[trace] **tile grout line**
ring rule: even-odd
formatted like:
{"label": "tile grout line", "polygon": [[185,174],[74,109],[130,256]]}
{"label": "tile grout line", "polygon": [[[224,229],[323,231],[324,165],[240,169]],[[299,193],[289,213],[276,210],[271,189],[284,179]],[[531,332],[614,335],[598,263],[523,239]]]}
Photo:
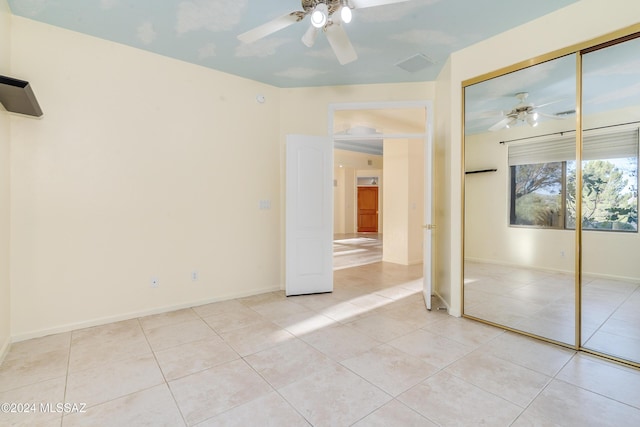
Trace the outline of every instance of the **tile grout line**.
{"label": "tile grout line", "polygon": [[[69,334],[69,350],[67,356],[67,365],[65,379],[65,385],[63,395],[63,402],[67,404],[67,394],[70,371],[71,354],[73,342],[73,330]],[[60,419],[60,426],[62,427],[64,423],[65,414],[62,412]]]}
{"label": "tile grout line", "polygon": [[[536,394],[526,406],[518,417],[514,420],[512,424],[516,422],[519,418],[523,416],[525,413],[531,406],[543,393],[549,386],[554,381],[559,380],[557,376],[573,359],[577,354],[577,352],[573,351],[574,354],[569,358],[567,360],[557,371],[553,376],[548,376],[549,380]],[[546,417],[544,418],[551,422],[554,420],[550,420]]]}
{"label": "tile grout line", "polygon": [[[172,389],[169,384],[164,372],[161,367],[156,355],[156,353],[151,344],[147,335],[147,333],[140,322],[140,318],[138,318],[138,324],[144,336],[147,343],[152,354],[157,368],[162,376],[164,383],[163,383],[169,392],[180,415],[183,421],[185,426],[188,426],[185,415],[177,401]],[[147,390],[158,386],[154,385],[145,389],[144,390]],[[138,391],[130,394],[139,393],[143,389]]]}

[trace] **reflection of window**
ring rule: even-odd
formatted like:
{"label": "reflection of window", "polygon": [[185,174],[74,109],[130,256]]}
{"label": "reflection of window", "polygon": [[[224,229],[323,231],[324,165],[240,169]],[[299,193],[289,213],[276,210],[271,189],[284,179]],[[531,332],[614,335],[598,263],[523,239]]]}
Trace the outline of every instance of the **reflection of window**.
{"label": "reflection of window", "polygon": [[[638,219],[638,157],[625,158],[583,161],[582,166],[583,181],[582,224],[582,229],[637,231]],[[575,173],[575,162],[568,162],[567,169],[567,228],[575,228]]]}
{"label": "reflection of window", "polygon": [[548,163],[528,164],[511,166],[511,225],[527,225],[543,227],[562,228],[564,215],[563,201],[565,192],[563,181],[565,162],[552,162]]}
{"label": "reflection of window", "polygon": [[[549,228],[574,229],[576,221],[575,209],[576,175],[575,155],[573,151],[574,138],[557,138],[509,147],[510,183],[510,224]],[[638,227],[638,129],[631,131],[601,134],[585,134],[583,141],[583,160],[582,167],[583,181],[582,228],[588,230],[604,230],[637,231]]]}

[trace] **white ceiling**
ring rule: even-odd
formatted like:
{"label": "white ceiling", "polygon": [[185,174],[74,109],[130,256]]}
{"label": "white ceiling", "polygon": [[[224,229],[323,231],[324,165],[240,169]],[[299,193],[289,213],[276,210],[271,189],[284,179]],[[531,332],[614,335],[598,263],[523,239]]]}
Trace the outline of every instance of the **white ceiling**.
{"label": "white ceiling", "polygon": [[[538,0],[534,1],[494,0],[411,0],[391,5],[354,9],[352,23],[343,25],[358,55],[358,60],[345,65],[339,64],[326,39],[321,35],[312,49],[302,45],[301,38],[310,24],[308,18],[251,44],[244,44],[237,39],[238,35],[275,18],[302,9],[299,0],[8,0],[12,14],[131,46],[280,87],[301,87],[353,84],[434,81],[451,53],[566,6],[578,0]],[[434,61],[421,71],[409,72],[394,65],[418,53]],[[361,4],[374,0],[358,0]]]}

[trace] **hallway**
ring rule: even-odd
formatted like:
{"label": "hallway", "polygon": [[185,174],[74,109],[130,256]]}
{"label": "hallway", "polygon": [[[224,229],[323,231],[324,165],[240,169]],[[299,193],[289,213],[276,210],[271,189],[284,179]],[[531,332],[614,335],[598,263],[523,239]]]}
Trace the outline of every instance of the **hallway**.
{"label": "hallway", "polygon": [[353,233],[351,234],[335,234],[333,242],[334,271],[342,269],[360,266],[382,261],[382,234],[376,233]]}

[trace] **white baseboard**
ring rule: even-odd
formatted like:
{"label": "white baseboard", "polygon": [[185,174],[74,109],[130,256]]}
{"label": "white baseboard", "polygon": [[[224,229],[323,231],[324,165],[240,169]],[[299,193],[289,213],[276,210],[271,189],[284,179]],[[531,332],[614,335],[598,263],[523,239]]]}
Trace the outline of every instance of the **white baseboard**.
{"label": "white baseboard", "polygon": [[407,261],[403,260],[391,259],[385,259],[383,256],[382,262],[384,262],[396,264],[400,265],[409,266],[421,264],[423,263],[423,260],[421,259]]}
{"label": "white baseboard", "polygon": [[[475,258],[465,258],[464,261],[467,261],[480,263],[519,268],[525,268],[537,271],[555,273],[574,274],[574,270],[568,270],[556,269],[510,263],[496,260]],[[636,277],[621,276],[609,274],[595,273],[587,271],[583,271],[583,276],[609,280],[622,281],[636,284],[640,284],[640,280]]]}
{"label": "white baseboard", "polygon": [[558,273],[573,274],[573,270],[564,270],[560,269],[546,268],[535,266],[512,263],[499,260],[488,259],[474,258],[464,258],[464,261],[474,262],[493,265],[518,268],[524,268],[544,272]]}
{"label": "white baseboard", "polygon": [[615,275],[586,272],[583,272],[583,278],[596,278],[615,281],[619,281],[631,283],[636,285],[640,284],[640,280],[636,277],[617,276]]}
{"label": "white baseboard", "polygon": [[250,291],[190,302],[149,309],[92,319],[84,321],[71,323],[19,334],[12,336],[9,342],[18,342],[50,335],[60,333],[121,321],[167,312],[188,308],[211,303],[252,296],[281,290],[279,286],[270,288]]}
{"label": "white baseboard", "polygon": [[[448,314],[454,317],[461,317],[461,313],[452,310],[450,305],[436,290],[432,293],[439,298],[439,299],[444,305]],[[433,311],[433,306],[432,309]]]}

